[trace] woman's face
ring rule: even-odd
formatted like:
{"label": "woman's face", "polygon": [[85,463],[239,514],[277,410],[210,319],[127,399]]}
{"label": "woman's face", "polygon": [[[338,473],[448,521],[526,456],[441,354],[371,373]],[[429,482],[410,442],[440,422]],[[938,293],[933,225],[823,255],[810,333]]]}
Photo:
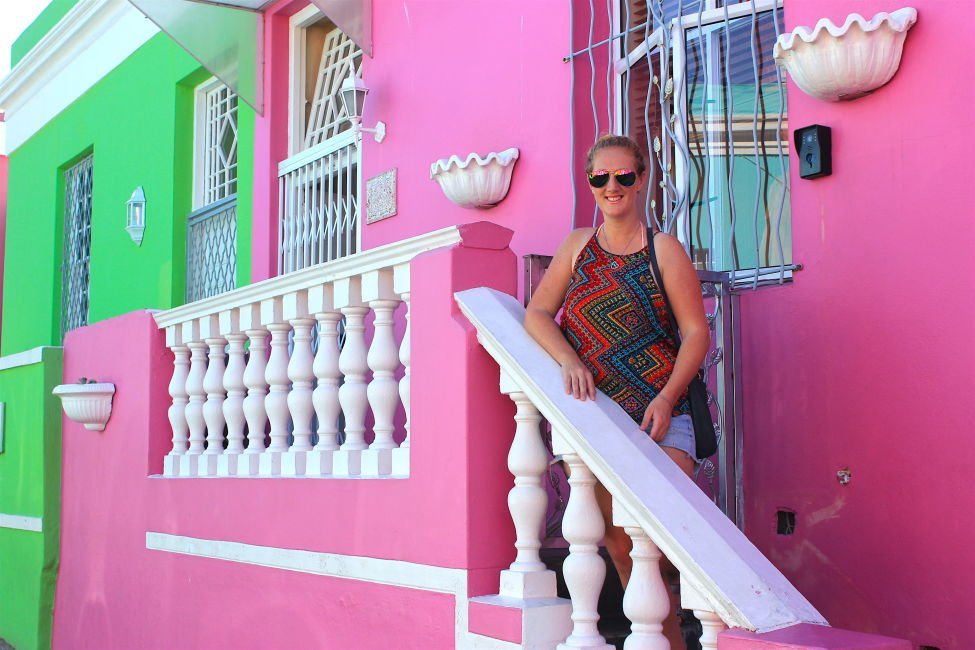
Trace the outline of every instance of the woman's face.
{"label": "woman's face", "polygon": [[601,170],[611,172],[607,184],[599,188],[589,185],[598,207],[606,218],[623,217],[631,214],[639,214],[638,194],[646,179],[646,173],[638,176],[636,182],[630,187],[623,186],[612,172],[619,170],[631,170],[635,172],[637,166],[635,158],[629,150],[621,147],[609,147],[597,151],[593,159],[593,172]]}

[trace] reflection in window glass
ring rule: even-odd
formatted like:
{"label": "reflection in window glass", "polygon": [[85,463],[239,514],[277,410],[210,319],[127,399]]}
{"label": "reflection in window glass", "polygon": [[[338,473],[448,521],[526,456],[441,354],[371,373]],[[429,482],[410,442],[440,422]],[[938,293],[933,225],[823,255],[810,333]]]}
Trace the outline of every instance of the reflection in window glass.
{"label": "reflection in window glass", "polygon": [[754,26],[750,16],[688,32],[686,41],[687,73],[687,138],[690,151],[689,188],[689,210],[691,241],[699,267],[720,270],[743,269],[791,263],[791,229],[787,191],[788,147],[784,86],[780,87],[771,50],[776,39],[772,12],[760,14]]}

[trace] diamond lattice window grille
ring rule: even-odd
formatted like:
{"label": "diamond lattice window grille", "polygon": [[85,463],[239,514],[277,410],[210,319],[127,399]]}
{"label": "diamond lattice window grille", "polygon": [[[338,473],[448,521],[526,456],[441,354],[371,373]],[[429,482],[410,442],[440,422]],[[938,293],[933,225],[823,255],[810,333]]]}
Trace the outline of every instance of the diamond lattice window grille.
{"label": "diamond lattice window grille", "polygon": [[186,301],[191,302],[204,299],[234,289],[236,285],[236,227],[237,223],[236,196],[231,196],[191,215],[188,221],[187,240],[187,264]]}
{"label": "diamond lattice window grille", "polygon": [[232,195],[237,192],[237,116],[238,98],[226,85],[221,85],[205,91],[203,123],[203,205],[208,205]]}
{"label": "diamond lattice window grille", "polygon": [[73,329],[87,324],[89,304],[89,276],[91,237],[93,156],[90,155],[64,172],[65,191],[61,297],[61,336]]}

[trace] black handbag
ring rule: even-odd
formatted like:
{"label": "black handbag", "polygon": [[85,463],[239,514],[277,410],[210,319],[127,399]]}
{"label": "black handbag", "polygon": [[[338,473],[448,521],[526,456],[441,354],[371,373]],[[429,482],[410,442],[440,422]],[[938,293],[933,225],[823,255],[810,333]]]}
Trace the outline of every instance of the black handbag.
{"label": "black handbag", "polygon": [[[697,458],[702,460],[711,456],[717,451],[717,437],[708,402],[708,394],[702,370],[699,370],[687,387],[687,395],[695,436],[696,454]],[[663,297],[667,309],[676,347],[678,351],[681,343],[679,329],[668,297],[663,282],[656,256],[652,230],[648,228],[647,235],[649,256],[654,276]]]}

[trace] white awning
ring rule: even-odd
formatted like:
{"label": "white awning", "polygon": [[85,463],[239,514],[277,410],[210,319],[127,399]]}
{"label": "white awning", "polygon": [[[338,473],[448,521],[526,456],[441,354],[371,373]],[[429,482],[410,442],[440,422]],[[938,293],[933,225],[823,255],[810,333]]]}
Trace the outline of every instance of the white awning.
{"label": "white awning", "polygon": [[[264,12],[273,2],[266,0],[128,0],[139,10],[199,62],[204,67],[229,87],[243,100],[259,113],[263,113],[263,76]],[[372,0],[310,0],[340,29],[360,47],[366,55],[372,56]]]}

